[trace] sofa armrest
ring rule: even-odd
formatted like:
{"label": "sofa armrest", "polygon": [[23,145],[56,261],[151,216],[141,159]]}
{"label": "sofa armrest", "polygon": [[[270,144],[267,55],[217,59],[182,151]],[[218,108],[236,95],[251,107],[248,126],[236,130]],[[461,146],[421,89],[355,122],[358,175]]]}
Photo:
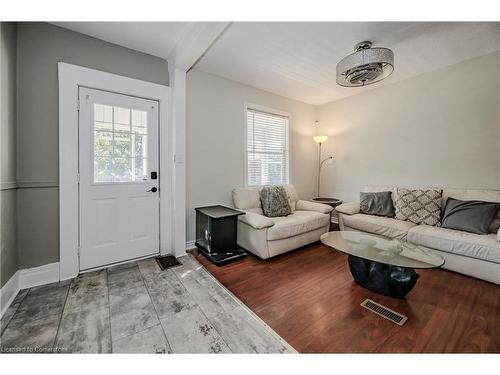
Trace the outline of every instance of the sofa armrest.
{"label": "sofa armrest", "polygon": [[332,207],[326,204],[319,203],[302,200],[298,200],[296,204],[296,210],[313,211],[322,213],[326,214],[330,213],[333,209]]}
{"label": "sofa armrest", "polygon": [[337,212],[348,215],[351,215],[356,214],[360,212],[360,203],[358,202],[348,202],[341,204],[335,208]]}
{"label": "sofa armrest", "polygon": [[238,220],[242,222],[247,224],[256,229],[261,229],[269,227],[271,227],[274,225],[274,221],[267,217],[262,215],[250,212],[246,212],[246,213],[247,214],[238,216]]}

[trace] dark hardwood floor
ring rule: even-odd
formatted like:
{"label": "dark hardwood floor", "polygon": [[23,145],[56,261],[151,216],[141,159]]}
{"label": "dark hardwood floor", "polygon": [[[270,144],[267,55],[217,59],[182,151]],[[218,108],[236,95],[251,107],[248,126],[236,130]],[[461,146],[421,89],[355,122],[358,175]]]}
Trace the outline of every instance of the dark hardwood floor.
{"label": "dark hardwood floor", "polygon": [[[198,253],[197,258],[214,276],[298,351],[305,353],[370,353],[374,352],[395,353],[451,353],[500,352],[500,286],[444,270],[418,270],[420,277],[415,288],[402,300],[393,299],[370,292],[354,282],[348,268],[346,255],[318,243],[266,261],[249,254],[244,260],[218,267]],[[401,327],[361,307],[360,303],[367,297],[407,316],[409,320]]]}

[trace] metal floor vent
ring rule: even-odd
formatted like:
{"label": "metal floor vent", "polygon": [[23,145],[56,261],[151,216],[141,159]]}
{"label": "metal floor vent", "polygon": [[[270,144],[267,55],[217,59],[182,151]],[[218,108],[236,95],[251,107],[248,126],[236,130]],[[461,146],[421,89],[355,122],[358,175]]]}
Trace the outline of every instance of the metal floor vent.
{"label": "metal floor vent", "polygon": [[361,304],[361,306],[401,326],[407,321],[407,317],[392,310],[388,308],[369,299],[365,299]]}
{"label": "metal floor vent", "polygon": [[168,268],[176,266],[182,265],[174,256],[170,255],[165,255],[167,256],[160,256],[155,258],[156,261],[162,271]]}

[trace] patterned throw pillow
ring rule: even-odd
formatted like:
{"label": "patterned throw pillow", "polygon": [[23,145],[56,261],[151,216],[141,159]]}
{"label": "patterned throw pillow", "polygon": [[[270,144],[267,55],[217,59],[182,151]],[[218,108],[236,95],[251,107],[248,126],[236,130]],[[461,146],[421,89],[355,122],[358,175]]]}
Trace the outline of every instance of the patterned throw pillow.
{"label": "patterned throw pillow", "polygon": [[424,224],[434,226],[440,226],[440,220],[442,193],[442,190],[428,189],[413,189],[397,188],[395,207],[396,214],[395,215],[396,219],[409,221],[418,224]]}
{"label": "patterned throw pillow", "polygon": [[292,213],[287,193],[283,186],[277,185],[279,186],[266,186],[261,189],[260,194],[260,198],[263,212],[265,216],[270,217],[275,217],[286,216]]}

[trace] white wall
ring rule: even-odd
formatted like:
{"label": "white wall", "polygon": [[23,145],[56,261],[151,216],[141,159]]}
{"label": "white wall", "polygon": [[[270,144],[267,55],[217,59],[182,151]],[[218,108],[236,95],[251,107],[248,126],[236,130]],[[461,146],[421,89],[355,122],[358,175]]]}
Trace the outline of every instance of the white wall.
{"label": "white wall", "polygon": [[186,198],[187,241],[194,241],[195,225],[194,207],[216,204],[232,205],[231,192],[233,188],[245,185],[244,168],[244,103],[248,102],[288,112],[292,115],[290,130],[291,182],[297,187],[300,197],[309,198],[314,195],[316,174],[315,167],[317,152],[316,145],[311,138],[314,130],[315,112],[314,106],[285,98],[196,70],[188,72],[187,81],[186,177]]}
{"label": "white wall", "polygon": [[[318,117],[322,128],[331,137],[325,145],[325,153],[332,153],[335,158],[334,165],[324,165],[322,177],[322,194],[352,200],[359,200],[359,190],[366,184],[412,186],[433,186],[465,188],[500,189],[500,53],[494,53],[449,67],[318,107]],[[345,88],[353,91],[357,88]]]}

